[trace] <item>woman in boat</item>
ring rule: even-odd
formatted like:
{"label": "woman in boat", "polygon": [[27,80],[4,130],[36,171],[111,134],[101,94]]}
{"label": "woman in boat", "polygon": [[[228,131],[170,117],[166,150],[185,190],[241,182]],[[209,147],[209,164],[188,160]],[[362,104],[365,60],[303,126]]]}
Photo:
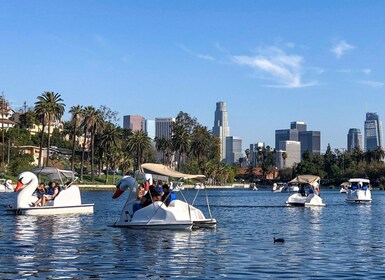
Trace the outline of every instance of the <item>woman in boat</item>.
{"label": "woman in boat", "polygon": [[42,203],[43,207],[48,201],[53,201],[59,193],[59,186],[53,181],[49,183],[49,187],[46,195],[43,196]]}
{"label": "woman in boat", "polygon": [[174,193],[172,192],[170,192],[170,187],[166,184],[165,184],[162,186],[163,190],[162,201],[164,202],[166,206],[169,206],[170,202],[176,199],[176,197]]}

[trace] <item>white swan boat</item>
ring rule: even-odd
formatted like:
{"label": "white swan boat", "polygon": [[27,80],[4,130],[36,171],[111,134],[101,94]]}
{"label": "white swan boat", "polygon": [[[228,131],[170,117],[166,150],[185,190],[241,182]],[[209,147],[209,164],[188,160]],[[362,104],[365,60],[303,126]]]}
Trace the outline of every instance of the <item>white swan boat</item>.
{"label": "white swan boat", "polygon": [[[288,200],[286,201],[286,205],[293,206],[303,206],[307,207],[316,206],[325,206],[322,199],[319,195],[320,177],[312,175],[301,175],[288,182],[294,184],[294,183],[299,185],[299,192],[293,194],[289,196]],[[306,193],[306,188],[308,188],[308,193]]]}
{"label": "white swan boat", "polygon": [[0,179],[0,192],[14,192],[14,187],[12,183],[12,180],[10,180]]}
{"label": "white swan boat", "polygon": [[[31,172],[24,172],[19,175],[17,185],[14,192],[19,192],[16,200],[14,204],[9,206],[6,210],[8,214],[25,215],[44,215],[61,214],[84,213],[93,213],[94,204],[81,204],[81,198],[80,191],[78,186],[71,184],[77,179],[74,175],[72,171],[62,170],[52,167],[36,168]],[[36,174],[46,176],[51,181],[61,181],[61,186],[64,186],[63,180],[70,180],[66,187],[61,190],[53,201],[49,201],[46,206],[31,206],[37,199],[34,193],[38,185],[38,178]]]}
{"label": "white swan boat", "polygon": [[197,183],[194,185],[194,189],[198,190],[202,190],[206,188],[205,187],[202,183]]}
{"label": "white swan boat", "polygon": [[350,183],[348,182],[344,182],[340,184],[340,193],[343,194],[347,194],[348,192],[349,186],[350,188]]}
{"label": "white swan boat", "polygon": [[372,200],[370,186],[370,180],[366,179],[358,178],[353,178],[348,180],[350,185],[348,189],[346,200],[347,202],[356,203],[370,203]]}
{"label": "white swan boat", "polygon": [[[137,194],[138,184],[135,178],[128,176],[124,176],[117,184],[117,189],[112,197],[117,198],[128,188],[130,192],[121,212],[120,218],[115,222],[113,226],[120,227],[147,229],[165,229],[188,230],[192,228],[214,228],[217,222],[213,217],[206,218],[200,210],[187,202],[177,199],[173,200],[167,207],[164,202],[156,201],[147,206],[134,211],[134,205],[138,204]],[[154,164],[148,163],[141,165],[141,169],[148,174],[164,176],[172,178],[187,179],[195,179],[204,178],[204,175],[193,175],[180,173],[160,164]],[[208,204],[208,209],[211,217],[211,212]],[[180,195],[184,197],[181,191]]]}

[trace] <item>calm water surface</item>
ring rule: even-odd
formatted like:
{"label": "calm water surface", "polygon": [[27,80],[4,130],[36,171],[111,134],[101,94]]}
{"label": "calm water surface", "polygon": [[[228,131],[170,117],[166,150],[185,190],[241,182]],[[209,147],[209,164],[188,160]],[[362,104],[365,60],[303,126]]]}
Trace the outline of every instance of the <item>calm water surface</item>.
{"label": "calm water surface", "polygon": [[[344,201],[345,197],[336,190],[324,190],[322,195],[327,207],[310,209],[285,207],[287,194],[239,189],[208,191],[213,215],[218,221],[217,230],[199,230],[188,232],[147,230],[134,230],[115,228],[109,226],[117,219],[126,197],[115,200],[111,199],[112,191],[82,191],[83,203],[95,203],[95,213],[91,215],[76,215],[40,217],[0,215],[0,279],[47,279],[122,278],[126,279],[139,278],[157,279],[162,278],[195,278],[202,279],[235,278],[244,279],[281,278],[294,279],[371,278],[376,279],[385,277],[385,192],[374,191],[372,205],[349,205]],[[4,208],[14,194],[0,193],[0,206]],[[285,238],[285,244],[273,244],[273,237]],[[188,190],[183,193],[192,200],[196,191]],[[195,202],[205,213],[203,197]]]}

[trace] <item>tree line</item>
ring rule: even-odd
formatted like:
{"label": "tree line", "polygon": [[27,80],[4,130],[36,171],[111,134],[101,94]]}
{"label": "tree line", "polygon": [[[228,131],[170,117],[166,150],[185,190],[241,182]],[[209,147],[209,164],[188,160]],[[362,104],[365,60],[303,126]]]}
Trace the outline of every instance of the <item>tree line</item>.
{"label": "tree line", "polygon": [[[100,107],[76,105],[70,108],[71,119],[65,122],[61,133],[59,128],[51,129],[53,121],[60,121],[65,111],[65,102],[59,93],[47,91],[38,96],[34,106],[22,113],[16,126],[7,130],[5,138],[10,147],[8,168],[15,176],[20,172],[33,168],[33,158],[29,155],[21,155],[17,147],[29,145],[39,146],[38,167],[49,166],[59,163],[64,167],[78,172],[82,182],[84,173],[89,173],[92,181],[105,170],[107,182],[110,169],[115,170],[121,170],[123,174],[131,170],[137,170],[142,163],[159,161],[165,165],[174,166],[177,170],[189,173],[205,174],[213,183],[225,183],[236,174],[235,168],[220,162],[219,155],[220,140],[188,113],[180,112],[172,126],[172,134],[161,138],[157,137],[153,142],[143,130],[135,131],[122,128],[117,124],[117,117],[118,113],[105,106]],[[66,158],[51,154],[52,146],[63,148],[71,150],[71,156]],[[28,131],[35,125],[40,125],[42,129],[35,136]],[[43,163],[43,149],[46,156]]]}

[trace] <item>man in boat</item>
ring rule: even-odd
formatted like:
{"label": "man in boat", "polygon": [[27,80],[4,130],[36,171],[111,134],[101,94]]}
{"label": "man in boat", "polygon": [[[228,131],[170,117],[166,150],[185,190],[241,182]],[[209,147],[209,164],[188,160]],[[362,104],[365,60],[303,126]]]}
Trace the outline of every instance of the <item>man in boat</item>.
{"label": "man in boat", "polygon": [[162,201],[166,204],[164,205],[169,206],[170,202],[176,199],[176,195],[172,192],[170,191],[170,187],[166,184],[164,184],[163,186],[163,190]]}

